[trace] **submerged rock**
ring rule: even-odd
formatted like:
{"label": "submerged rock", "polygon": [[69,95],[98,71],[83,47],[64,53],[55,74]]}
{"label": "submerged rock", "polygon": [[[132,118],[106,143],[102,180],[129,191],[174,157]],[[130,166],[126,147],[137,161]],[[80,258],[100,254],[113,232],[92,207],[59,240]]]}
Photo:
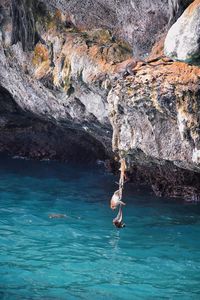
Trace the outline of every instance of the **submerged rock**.
{"label": "submerged rock", "polygon": [[67,215],[65,214],[50,214],[47,216],[51,219],[57,219],[60,218],[58,219],[63,218],[67,218]]}

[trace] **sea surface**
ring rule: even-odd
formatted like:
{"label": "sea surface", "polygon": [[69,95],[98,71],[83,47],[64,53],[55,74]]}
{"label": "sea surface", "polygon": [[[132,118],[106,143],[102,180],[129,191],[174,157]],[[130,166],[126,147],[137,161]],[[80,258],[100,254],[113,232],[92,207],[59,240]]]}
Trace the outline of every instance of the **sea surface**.
{"label": "sea surface", "polygon": [[[156,198],[150,191],[127,184],[124,200],[127,204],[124,210],[124,220],[126,227],[120,230],[115,228],[111,223],[117,212],[109,210],[109,199],[117,186],[115,182],[117,178],[106,172],[101,165],[76,165],[44,161],[37,162],[1,157],[0,162],[0,300],[20,300],[56,300],[61,299],[72,300],[79,299],[96,300],[100,299],[104,300],[167,299],[181,300],[200,299],[200,204]],[[63,214],[67,217],[58,219],[49,218],[49,214]]]}

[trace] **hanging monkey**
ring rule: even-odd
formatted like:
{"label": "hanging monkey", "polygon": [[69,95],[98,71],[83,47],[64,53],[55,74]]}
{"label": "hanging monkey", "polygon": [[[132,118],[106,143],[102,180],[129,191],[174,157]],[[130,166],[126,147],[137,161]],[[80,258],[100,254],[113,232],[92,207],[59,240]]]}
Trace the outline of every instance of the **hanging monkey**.
{"label": "hanging monkey", "polygon": [[119,190],[115,191],[111,199],[110,204],[110,208],[114,210],[118,207],[116,206],[123,205],[127,205],[122,201],[121,200],[122,196],[122,192],[119,188]]}
{"label": "hanging monkey", "polygon": [[125,224],[123,222],[122,217],[123,219],[122,212],[122,208],[120,204],[119,209],[119,211],[117,217],[113,219],[113,226],[114,224],[117,228],[121,228],[125,227]]}
{"label": "hanging monkey", "polygon": [[119,186],[119,190],[115,191],[111,199],[110,206],[111,209],[116,209],[118,205],[126,205],[122,200],[121,202],[122,197],[122,193],[124,184],[124,180],[126,179],[126,173],[125,175],[126,170],[126,166],[125,159],[121,159],[121,166],[119,170],[120,170],[120,175]]}

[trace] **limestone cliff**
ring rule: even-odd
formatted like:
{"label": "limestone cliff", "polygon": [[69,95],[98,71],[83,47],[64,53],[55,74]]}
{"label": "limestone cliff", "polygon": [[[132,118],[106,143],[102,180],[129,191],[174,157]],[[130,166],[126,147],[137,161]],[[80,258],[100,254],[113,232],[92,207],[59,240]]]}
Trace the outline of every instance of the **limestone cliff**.
{"label": "limestone cliff", "polygon": [[[131,47],[124,42],[113,39],[108,30],[96,29],[92,31],[81,31],[74,27],[59,10],[47,8],[42,2],[20,0],[12,2],[12,6],[7,0],[2,8],[3,19],[1,28],[0,65],[0,82],[3,93],[3,98],[7,97],[18,109],[24,116],[24,124],[10,127],[10,122],[13,123],[12,115],[2,116],[0,139],[1,152],[5,150],[15,154],[44,158],[48,157],[52,158],[75,159],[88,160],[107,157],[111,155],[111,127],[108,117],[107,103],[106,99],[110,84],[109,74],[113,73],[114,65],[131,56]],[[43,131],[43,137],[45,141],[40,139]],[[10,6],[12,19],[9,12]],[[55,142],[58,137],[59,143]],[[35,119],[33,123],[30,118]],[[36,123],[41,124],[36,127]],[[81,149],[86,149],[86,153]]]}
{"label": "limestone cliff", "polygon": [[181,62],[176,62],[163,56],[164,38],[169,28],[192,1],[137,1],[93,0],[84,1],[62,1],[2,0],[0,10],[0,99],[1,103],[0,124],[0,151],[12,154],[36,158],[69,159],[89,161],[93,159],[101,159],[117,157],[126,157],[130,178],[151,184],[157,195],[184,196],[191,199],[198,199],[200,194],[200,167],[199,90],[200,68]]}
{"label": "limestone cliff", "polygon": [[[190,193],[194,186],[194,179],[189,179],[192,175],[188,173],[183,177],[184,171],[180,175],[179,168],[196,172],[200,172],[200,132],[199,128],[200,90],[199,91],[200,68],[180,63],[161,60],[151,64],[135,70],[135,74],[124,77],[118,81],[116,85],[110,92],[108,97],[110,118],[113,128],[113,150],[119,152],[122,156],[127,158],[129,167],[132,172],[136,172],[138,166],[145,174],[145,169],[149,168],[150,178],[155,190],[159,194],[170,193],[177,195],[182,193],[183,187]],[[194,189],[194,193],[198,194],[198,184]],[[160,185],[163,180],[164,186]]]}

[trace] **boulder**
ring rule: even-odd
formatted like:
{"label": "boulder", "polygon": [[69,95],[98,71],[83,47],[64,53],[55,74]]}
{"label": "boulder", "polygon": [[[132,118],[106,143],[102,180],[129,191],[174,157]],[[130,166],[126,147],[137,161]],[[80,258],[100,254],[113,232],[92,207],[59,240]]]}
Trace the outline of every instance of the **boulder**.
{"label": "boulder", "polygon": [[177,21],[170,29],[166,37],[165,42],[164,49],[165,55],[172,58],[176,60],[182,61],[193,64],[200,64],[200,0],[196,0],[189,6]]}

